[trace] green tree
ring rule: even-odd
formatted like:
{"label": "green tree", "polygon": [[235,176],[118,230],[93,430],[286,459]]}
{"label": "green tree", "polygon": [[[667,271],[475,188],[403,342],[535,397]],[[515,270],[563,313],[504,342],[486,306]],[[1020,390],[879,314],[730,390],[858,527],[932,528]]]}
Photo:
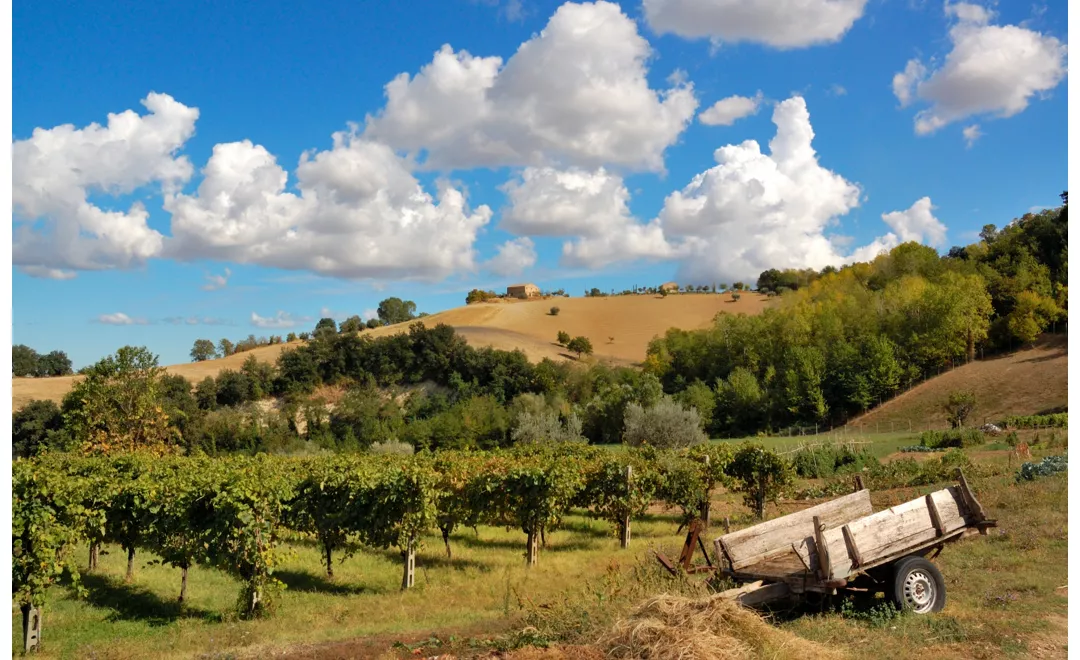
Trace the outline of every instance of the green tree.
{"label": "green tree", "polygon": [[72,363],[64,351],[55,350],[38,358],[37,375],[47,377],[64,376],[72,374]]}
{"label": "green tree", "polygon": [[765,506],[768,501],[775,501],[785,487],[790,486],[793,482],[792,469],[780,456],[758,445],[747,443],[736,451],[731,463],[727,467],[725,472],[735,480],[733,491],[744,493],[744,501],[755,513],[759,521],[764,519]]}
{"label": "green tree", "polygon": [[560,308],[558,306],[554,306],[550,308],[549,313],[552,316],[556,316],[560,313]]}
{"label": "green tree", "polygon": [[1006,323],[1009,333],[1018,341],[1024,344],[1031,344],[1044,332],[1050,324],[1063,316],[1064,312],[1053,299],[1041,295],[1032,291],[1023,291],[1018,294],[1015,307],[1006,318]]}
{"label": "green tree", "polygon": [[393,297],[382,300],[379,304],[377,310],[378,317],[385,325],[389,325],[406,322],[415,318],[416,304],[412,301],[407,301],[396,297]]}
{"label": "green tree", "polygon": [[975,408],[977,402],[974,393],[965,389],[964,391],[955,391],[950,394],[944,406],[944,408],[948,416],[948,420],[953,428],[963,428],[967,419]]}
{"label": "green tree", "polygon": [[53,448],[63,449],[67,437],[62,432],[63,418],[59,408],[52,400],[34,400],[14,413],[12,421],[12,436],[13,452],[15,456],[27,458]]}
{"label": "green tree", "polygon": [[164,371],[158,364],[157,358],[144,347],[125,346],[88,369],[85,378],[75,384],[64,400],[63,411],[66,426],[84,453],[111,453],[145,448],[160,452],[165,451],[178,440],[178,430],[172,426],[165,410],[162,392],[162,378]]}
{"label": "green tree", "polygon": [[220,355],[223,357],[227,357],[235,353],[235,346],[232,341],[231,341],[226,338],[220,339],[219,345]]}
{"label": "green tree", "polygon": [[357,315],[353,315],[341,323],[340,328],[340,332],[344,333],[351,332],[359,332],[363,330],[364,324],[361,318]]}
{"label": "green tree", "polygon": [[715,392],[698,379],[685,389],[675,395],[675,399],[686,408],[696,410],[699,416],[702,430],[706,430],[711,428],[716,401]]}
{"label": "green tree", "polygon": [[567,349],[577,354],[580,360],[581,354],[589,355],[593,354],[593,347],[590,340],[584,336],[578,336],[570,340],[566,345]]}
{"label": "green tree", "polygon": [[749,370],[741,366],[736,368],[724,379],[719,379],[716,384],[716,397],[717,403],[714,413],[714,425],[721,433],[730,437],[742,436],[756,431],[764,420],[767,400],[765,391],[761,388],[758,378]]}
{"label": "green tree", "polygon": [[212,376],[207,376],[196,386],[195,399],[199,408],[206,411],[213,410],[218,407],[217,400],[217,384]]}
{"label": "green tree", "polygon": [[286,337],[286,341],[289,342],[293,342],[297,340],[298,338],[297,334],[294,332],[289,332]]}
{"label": "green tree", "polygon": [[217,357],[217,351],[213,342],[207,339],[196,339],[190,353],[191,359],[196,362],[214,359]]}
{"label": "green tree", "polygon": [[571,338],[567,332],[563,331],[559,331],[557,334],[557,341],[559,345],[566,346],[570,342]]}
{"label": "green tree", "polygon": [[33,376],[37,373],[39,356],[35,350],[25,345],[19,344],[12,347],[12,372],[14,376],[21,377]]}
{"label": "green tree", "polygon": [[336,322],[331,318],[324,317],[319,320],[314,330],[314,334],[319,334],[320,331],[324,330],[328,330],[331,332],[336,333],[338,330]]}

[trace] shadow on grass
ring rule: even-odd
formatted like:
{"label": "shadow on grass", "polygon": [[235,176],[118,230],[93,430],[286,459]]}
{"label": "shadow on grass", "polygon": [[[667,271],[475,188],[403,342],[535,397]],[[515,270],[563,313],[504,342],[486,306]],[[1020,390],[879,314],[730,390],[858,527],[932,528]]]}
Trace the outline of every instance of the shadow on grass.
{"label": "shadow on grass", "polygon": [[274,573],[275,577],[285,584],[288,590],[292,591],[310,593],[319,593],[335,595],[356,595],[366,593],[373,593],[373,591],[361,585],[330,580],[324,575],[317,575],[307,572],[288,570],[279,570]]}
{"label": "shadow on grass", "polygon": [[[174,599],[164,599],[141,586],[123,583],[122,579],[94,573],[81,575],[81,581],[88,593],[85,601],[95,607],[111,610],[110,619],[118,620],[141,621],[152,627],[167,625],[181,619],[197,619],[216,620],[220,618],[220,614],[182,604]],[[179,580],[177,580],[177,597],[179,594]]]}
{"label": "shadow on grass", "polygon": [[[457,543],[472,548],[493,549],[497,548],[501,549],[518,550],[524,553],[526,548],[526,536],[522,534],[520,540],[498,539],[481,539],[468,535],[451,538],[451,544]],[[595,542],[586,539],[568,540],[557,538],[557,533],[553,534],[548,532],[548,546],[541,550],[545,552],[569,552],[583,550],[595,549]]]}
{"label": "shadow on grass", "polygon": [[560,526],[558,531],[565,532],[570,532],[600,538],[608,538],[614,536],[613,525],[604,521],[598,520],[564,520]]}

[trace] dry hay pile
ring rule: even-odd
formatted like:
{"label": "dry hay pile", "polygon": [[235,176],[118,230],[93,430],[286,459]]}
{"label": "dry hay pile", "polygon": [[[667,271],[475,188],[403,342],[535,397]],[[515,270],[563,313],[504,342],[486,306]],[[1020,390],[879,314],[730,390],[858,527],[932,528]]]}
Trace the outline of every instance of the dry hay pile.
{"label": "dry hay pile", "polygon": [[846,657],[823,646],[771,626],[756,613],[718,596],[696,599],[661,594],[647,601],[629,616],[618,621],[613,628],[598,644],[608,650],[608,657],[650,660],[742,660],[754,658],[832,659]]}

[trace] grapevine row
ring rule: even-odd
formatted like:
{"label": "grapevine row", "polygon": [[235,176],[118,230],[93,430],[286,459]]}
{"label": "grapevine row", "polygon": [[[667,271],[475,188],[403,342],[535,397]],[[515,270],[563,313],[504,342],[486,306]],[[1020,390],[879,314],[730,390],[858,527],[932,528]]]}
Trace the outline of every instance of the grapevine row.
{"label": "grapevine row", "polygon": [[447,452],[416,456],[342,455],[308,458],[266,456],[213,458],[128,454],[112,457],[81,457],[60,453],[13,463],[14,499],[13,518],[14,594],[24,611],[43,605],[47,587],[68,572],[79,590],[76,548],[89,546],[91,567],[101,543],[116,543],[128,552],[130,576],[136,551],[150,552],[182,571],[180,599],[184,599],[188,569],[195,564],[212,566],[235,576],[244,584],[237,605],[245,617],[267,613],[281,584],[274,578],[283,533],[301,534],[317,540],[329,576],[333,575],[333,561],[356,544],[374,548],[397,548],[404,558],[403,589],[411,585],[412,557],[425,531],[439,529],[449,557],[453,529],[484,524],[520,529],[526,536],[527,563],[536,563],[539,542],[573,507],[587,509],[594,516],[609,521],[626,546],[630,521],[658,501],[681,511],[686,519],[702,511],[711,490],[728,479],[723,470],[732,457],[728,446],[707,446],[680,453],[643,449],[620,454],[583,445],[552,447],[536,446],[489,452]]}

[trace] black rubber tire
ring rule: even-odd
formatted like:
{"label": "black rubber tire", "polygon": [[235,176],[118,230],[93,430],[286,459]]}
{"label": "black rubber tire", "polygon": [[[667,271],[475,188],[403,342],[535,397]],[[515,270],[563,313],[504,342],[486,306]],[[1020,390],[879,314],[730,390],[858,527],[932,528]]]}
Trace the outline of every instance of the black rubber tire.
{"label": "black rubber tire", "polygon": [[916,614],[926,614],[940,612],[946,605],[946,588],[942,574],[934,564],[925,558],[917,556],[908,556],[896,561],[893,565],[890,598],[898,608],[907,609]]}

